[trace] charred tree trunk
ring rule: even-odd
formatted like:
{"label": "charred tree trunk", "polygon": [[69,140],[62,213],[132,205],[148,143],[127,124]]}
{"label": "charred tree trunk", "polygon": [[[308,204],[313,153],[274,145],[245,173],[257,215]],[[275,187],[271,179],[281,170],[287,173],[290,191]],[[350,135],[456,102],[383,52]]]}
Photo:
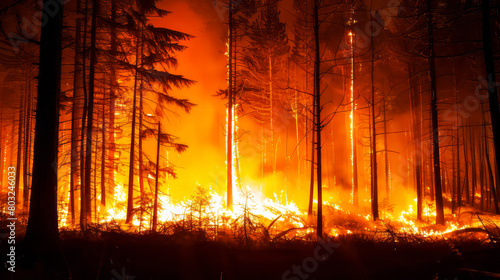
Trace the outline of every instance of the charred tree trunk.
{"label": "charred tree trunk", "polygon": [[115,25],[116,25],[116,0],[111,0],[111,21],[110,44],[110,50],[112,58],[110,62],[110,85],[109,108],[109,143],[110,147],[108,150],[108,164],[111,168],[109,176],[109,188],[108,193],[112,199],[114,195],[115,183],[115,178],[114,174],[115,168],[115,154],[116,150],[115,137],[115,106],[117,95],[116,93],[118,89],[116,70],[114,59],[117,55],[118,44],[117,43],[117,37]]}
{"label": "charred tree trunk", "polygon": [[96,36],[97,30],[97,19],[99,11],[99,0],[93,0],[92,10],[91,29],[90,57],[89,74],[89,95],[87,117],[86,135],[87,133],[86,142],[85,167],[85,178],[86,186],[84,195],[85,195],[86,210],[85,215],[87,222],[91,221],[92,216],[91,203],[91,183],[92,161],[92,151],[93,147],[92,143],[93,137],[93,117],[94,109],[93,111],[95,90],[95,73],[97,61]]}
{"label": "charred tree trunk", "polygon": [[158,190],[159,173],[159,169],[160,149],[161,129],[161,124],[159,121],[158,126],[158,131],[157,152],[156,163],[155,184],[155,192],[154,203],[153,214],[152,231],[156,233],[157,223],[158,201],[158,194],[159,188]]}
{"label": "charred tree trunk", "polygon": [[[19,112],[17,143],[16,169],[15,190],[15,194],[19,194],[19,188],[21,172],[21,167],[22,159],[21,161],[23,146],[23,135],[24,119],[23,121],[24,113],[24,97],[25,93],[20,95],[19,104]],[[19,195],[15,196],[15,200],[16,208],[19,202],[18,198],[20,196]]]}
{"label": "charred tree trunk", "polygon": [[233,138],[232,123],[233,93],[232,72],[233,68],[232,63],[233,55],[232,51],[233,37],[233,5],[232,0],[229,0],[229,45],[228,62],[229,70],[228,97],[227,130],[227,153],[226,157],[227,171],[227,208],[232,210],[233,204],[233,191],[232,189],[233,185],[232,170],[233,166],[232,159],[232,153],[233,155],[232,146]]}
{"label": "charred tree trunk", "polygon": [[106,210],[106,173],[106,117],[106,108],[105,104],[106,96],[104,88],[103,90],[102,108],[101,137],[101,175],[100,182],[101,200],[100,198],[101,211],[105,212]]}
{"label": "charred tree trunk", "polygon": [[131,136],[130,149],[129,170],[128,187],[127,206],[126,223],[129,224],[132,222],[133,216],[133,210],[134,202],[133,204],[134,182],[134,169],[135,159],[134,161],[135,153],[135,138],[137,107],[137,83],[140,75],[138,69],[139,65],[139,61],[140,53],[139,55],[140,41],[140,37],[137,33],[136,48],[135,75],[134,82],[133,98],[132,119]]}
{"label": "charred tree trunk", "polygon": [[[81,81],[81,64],[80,66],[81,47],[80,43],[81,37],[81,19],[77,18],[75,24],[75,44],[73,78],[73,92],[72,105],[71,128],[71,147],[70,186],[70,196],[69,209],[70,219],[72,226],[75,222],[75,191],[78,179],[77,176],[78,172],[81,172],[81,166],[78,165],[79,158],[78,156],[80,147],[78,147],[78,140],[81,134],[79,129],[78,120],[83,117],[79,106],[81,97],[82,99],[81,88],[83,83]],[[78,0],[76,11],[79,17],[81,11],[81,1]]]}
{"label": "charred tree trunk", "polygon": [[[461,172],[460,151],[460,132],[459,113],[457,109],[456,114],[456,121],[457,125],[456,130],[456,145],[457,155],[456,154],[457,161],[457,166],[456,168],[457,170],[456,175],[457,173],[456,182],[456,201],[457,201],[456,205],[460,211],[460,209],[462,205],[462,198],[461,177]],[[455,104],[458,104],[458,92],[456,84],[456,76],[454,76],[454,82],[455,100]],[[455,68],[454,71],[455,73]]]}
{"label": "charred tree trunk", "polygon": [[471,206],[474,207],[475,205],[475,199],[476,195],[475,195],[477,183],[477,178],[476,157],[476,146],[474,138],[474,131],[469,121],[468,126],[469,134],[471,146],[470,152],[471,154],[471,178],[472,182],[471,189]]}
{"label": "charred tree trunk", "polygon": [[[85,180],[85,174],[84,170],[85,166],[85,162],[86,128],[86,121],[88,106],[88,92],[86,82],[86,56],[82,54],[82,75],[83,89],[84,93],[83,108],[81,123],[80,151],[80,218],[80,226],[81,230],[85,229],[87,225],[87,220],[86,218],[88,209],[87,208],[86,195],[85,197],[86,189],[90,186],[87,186],[87,182]],[[89,1],[87,0],[85,2],[84,24],[83,39],[83,49],[86,49],[88,18],[88,5]]]}
{"label": "charred tree trunk", "polygon": [[[371,159],[371,165],[372,169],[371,176],[371,208],[374,221],[379,218],[378,207],[378,176],[377,171],[376,142],[376,125],[375,102],[374,72],[375,53],[374,46],[374,35],[372,29],[371,34],[370,42],[371,46],[371,109],[372,113],[371,118],[372,126]],[[372,13],[370,13],[370,20],[372,20]],[[372,4],[370,8],[372,10]]]}
{"label": "charred tree trunk", "polygon": [[314,9],[314,34],[315,46],[314,79],[315,103],[315,108],[314,108],[316,112],[315,116],[316,120],[315,126],[316,138],[316,144],[317,162],[316,166],[317,170],[317,184],[318,200],[317,223],[317,237],[322,239],[323,235],[322,210],[322,175],[321,152],[321,132],[322,128],[321,117],[321,108],[322,110],[321,101],[320,78],[320,54],[319,31],[318,0],[315,0]]}
{"label": "charred tree trunk", "polygon": [[[497,171],[497,178],[500,178],[500,114],[499,110],[495,66],[491,36],[491,26],[490,13],[489,0],[482,0],[482,31],[483,51],[488,84],[488,92],[490,108],[490,112],[493,134],[495,155]],[[498,200],[495,203],[495,208],[498,214]],[[495,196],[497,200],[499,198]]]}
{"label": "charred tree trunk", "polygon": [[27,92],[25,104],[25,138],[24,142],[23,171],[23,211],[26,212],[28,206],[29,198],[29,177],[31,146],[31,113],[32,109],[31,106],[32,102],[31,77],[31,65],[29,65],[28,69]]}
{"label": "charred tree trunk", "polygon": [[465,186],[464,193],[466,200],[467,203],[470,203],[470,199],[469,182],[469,158],[467,150],[468,144],[467,146],[466,131],[464,126],[463,129],[463,134],[462,132],[463,140],[464,151],[465,171]]}
{"label": "charred tree trunk", "polygon": [[[59,106],[61,67],[61,39],[63,20],[63,6],[61,2],[57,13],[52,17],[47,17],[47,23],[41,29],[37,104],[34,148],[33,177],[28,223],[24,241],[28,248],[43,246],[49,248],[54,246],[58,240],[57,187],[57,160],[58,142]],[[44,10],[52,8],[54,2],[49,0],[43,0]]]}
{"label": "charred tree trunk", "polygon": [[427,14],[427,24],[430,56],[429,56],[431,91],[431,103],[432,125],[433,151],[434,169],[433,167],[436,207],[436,223],[439,224],[444,225],[444,214],[442,193],[441,184],[440,152],[439,147],[439,129],[438,122],[436,80],[435,59],[434,46],[433,23],[432,4],[432,0],[427,0],[428,9]]}
{"label": "charred tree trunk", "polygon": [[383,114],[384,122],[383,120],[384,134],[384,144],[385,152],[384,150],[385,160],[384,159],[385,167],[385,173],[386,193],[387,203],[389,202],[390,192],[390,178],[389,176],[390,172],[389,167],[390,169],[389,162],[388,150],[387,129],[387,125],[386,102],[385,97],[382,103],[383,107]]}
{"label": "charred tree trunk", "polygon": [[[143,124],[143,81],[142,76],[140,80],[139,93],[139,116],[138,130],[139,134],[138,143],[139,153],[138,157],[139,173],[140,200],[140,228],[142,228],[142,224],[143,216],[145,205],[145,200],[146,196],[144,188],[144,180],[143,167],[144,169],[143,160],[143,143],[141,135]],[[140,54],[141,59],[140,68],[143,69],[143,51],[144,47],[142,35],[141,33],[141,45]]]}

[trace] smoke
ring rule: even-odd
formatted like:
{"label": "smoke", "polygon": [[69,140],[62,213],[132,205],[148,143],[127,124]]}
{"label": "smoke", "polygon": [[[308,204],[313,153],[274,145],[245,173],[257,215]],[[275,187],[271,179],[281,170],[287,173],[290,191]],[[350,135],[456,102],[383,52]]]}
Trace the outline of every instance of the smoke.
{"label": "smoke", "polygon": [[[227,32],[225,24],[220,20],[212,1],[206,0],[178,1],[164,1],[160,3],[160,7],[173,13],[164,18],[153,21],[155,25],[187,33],[196,37],[191,40],[182,43],[188,48],[176,55],[180,66],[172,72],[183,75],[187,78],[197,82],[188,88],[174,89],[170,94],[180,98],[186,98],[197,105],[187,114],[180,110],[172,107],[173,113],[168,114],[162,122],[163,129],[179,138],[179,142],[188,145],[188,150],[181,154],[173,151],[169,151],[169,161],[175,165],[175,169],[178,179],[167,179],[167,187],[163,187],[162,191],[168,190],[175,200],[191,196],[197,183],[205,187],[210,186],[221,194],[225,188],[225,167],[225,102],[214,95],[216,91],[227,87],[226,78],[225,36]],[[150,145],[151,151],[154,155],[154,145]],[[166,151],[162,151],[161,156],[166,156]],[[165,166],[165,161],[159,166]]]}

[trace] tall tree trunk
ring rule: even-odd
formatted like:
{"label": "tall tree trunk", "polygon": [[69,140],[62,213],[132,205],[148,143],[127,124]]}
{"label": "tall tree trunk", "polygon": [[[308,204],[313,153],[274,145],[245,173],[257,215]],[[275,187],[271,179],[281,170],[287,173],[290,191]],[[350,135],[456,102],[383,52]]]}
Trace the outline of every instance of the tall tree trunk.
{"label": "tall tree trunk", "polygon": [[232,63],[232,56],[234,55],[232,51],[233,37],[233,30],[234,26],[233,19],[233,1],[229,0],[229,37],[228,39],[229,43],[228,62],[229,66],[228,89],[228,97],[227,130],[227,149],[226,162],[227,176],[226,180],[227,186],[227,208],[232,210],[233,204],[233,180],[232,171],[233,167],[232,158],[233,153],[232,148],[233,136],[232,125],[233,115],[232,117],[233,99],[233,85],[232,72],[233,68]]}
{"label": "tall tree trunk", "polygon": [[[33,178],[28,223],[24,242],[30,248],[41,246],[54,247],[58,239],[57,190],[57,160],[58,142],[59,106],[61,67],[61,39],[63,20],[63,6],[61,1],[58,12],[53,16],[47,18],[47,23],[41,27],[37,105],[34,147]],[[43,0],[44,11],[54,7],[54,2],[49,0]]]}
{"label": "tall tree trunk", "polygon": [[[489,102],[490,106],[490,114],[492,126],[494,145],[497,172],[497,178],[500,178],[500,114],[499,110],[495,66],[491,36],[491,26],[490,13],[489,0],[482,0],[482,31],[483,51],[487,77]],[[495,209],[498,210],[498,200],[495,203]],[[498,198],[498,191],[494,197]]]}
{"label": "tall tree trunk", "polygon": [[31,150],[31,113],[32,93],[31,86],[32,82],[31,71],[31,63],[28,67],[27,92],[25,103],[25,139],[24,143],[23,168],[23,211],[26,212],[28,206],[29,198],[29,172],[30,164],[29,159],[31,158],[30,154]]}
{"label": "tall tree trunk", "polygon": [[[83,118],[79,103],[82,96],[81,88],[83,84],[81,80],[81,67],[80,63],[81,53],[81,47],[80,43],[81,37],[81,19],[77,17],[75,25],[75,44],[73,78],[73,91],[72,106],[71,129],[71,150],[70,181],[70,196],[69,211],[71,224],[74,225],[76,217],[75,216],[75,189],[78,181],[77,174],[82,171],[80,166],[78,166],[79,157],[78,156],[81,147],[78,147],[78,140],[81,134],[79,129],[78,122],[79,118]],[[81,11],[81,0],[77,0],[77,6],[76,11],[79,17]]]}
{"label": "tall tree trunk", "polygon": [[387,121],[386,106],[386,102],[385,97],[382,103],[383,107],[383,116],[384,120],[383,124],[384,130],[384,141],[385,153],[384,151],[385,159],[384,161],[385,165],[385,174],[386,192],[387,202],[389,202],[390,192],[390,179],[389,174],[390,176],[390,170],[388,150],[387,129]]}
{"label": "tall tree trunk", "polygon": [[19,116],[17,136],[17,145],[16,168],[15,191],[16,195],[15,198],[16,208],[17,206],[19,201],[18,196],[19,198],[19,187],[21,175],[21,170],[23,143],[24,112],[24,100],[23,100],[26,93],[25,91],[25,93],[20,95],[19,106]]}
{"label": "tall tree trunk", "polygon": [[[457,159],[457,163],[456,192],[457,205],[455,205],[459,208],[459,210],[462,205],[462,198],[461,177],[461,172],[460,151],[460,125],[459,121],[458,110],[457,109],[456,116],[456,121],[457,125],[456,130],[456,141]],[[458,104],[458,92],[456,82],[456,76],[454,76],[454,84],[455,100],[455,104]],[[453,71],[454,71],[455,74],[455,68]]]}
{"label": "tall tree trunk", "polygon": [[134,161],[135,153],[135,138],[137,107],[137,83],[140,76],[138,69],[139,65],[139,61],[140,53],[139,55],[140,45],[140,37],[137,33],[136,48],[135,75],[134,82],[133,98],[132,119],[131,136],[130,149],[129,170],[128,187],[127,206],[126,223],[129,224],[133,221],[133,210],[134,202],[133,204],[134,182],[134,169],[135,159]]}
{"label": "tall tree trunk", "polygon": [[159,168],[160,150],[161,130],[161,124],[159,121],[158,126],[158,131],[157,152],[156,163],[155,184],[155,194],[154,201],[153,214],[152,231],[156,233],[157,223],[158,201],[158,195],[159,187],[158,189],[159,173]]}
{"label": "tall tree trunk", "polygon": [[[485,193],[484,189],[486,181],[485,178],[485,161],[481,159],[481,155],[485,155],[484,148],[484,143],[480,140],[478,150],[479,164],[480,188],[480,210],[484,212],[484,201]],[[481,137],[483,137],[484,132],[485,131],[481,130]]]}
{"label": "tall tree trunk", "polygon": [[[489,152],[488,137],[486,126],[486,121],[484,112],[483,103],[481,103],[482,114],[483,118],[483,123],[484,145],[484,152],[487,170],[487,175],[489,183],[490,190],[489,193],[493,200],[494,207],[495,211],[496,214],[500,214],[500,211],[498,201],[498,196],[496,190],[495,181],[491,164]],[[490,199],[488,199],[489,203]],[[489,204],[488,207],[489,209]]]}
{"label": "tall tree trunk", "polygon": [[352,193],[353,205],[357,207],[359,203],[359,198],[358,191],[359,187],[358,174],[357,146],[356,123],[355,112],[356,114],[356,107],[354,94],[355,74],[355,52],[354,45],[355,39],[353,39],[354,35],[351,30],[351,101],[352,133],[351,137],[352,145],[352,155],[353,159],[352,160],[353,178]]}
{"label": "tall tree trunk", "polygon": [[314,83],[315,87],[314,87],[316,119],[315,127],[316,137],[316,146],[317,162],[316,166],[317,170],[317,187],[318,199],[317,222],[317,236],[320,240],[323,236],[322,206],[322,175],[321,152],[321,132],[322,128],[321,117],[321,108],[322,110],[321,101],[320,78],[320,54],[319,31],[318,0],[315,0],[314,9],[314,35],[315,45],[314,78],[315,82]]}
{"label": "tall tree trunk", "polygon": [[103,89],[102,109],[101,136],[101,176],[100,180],[101,190],[100,188],[101,193],[100,206],[101,206],[100,210],[104,212],[106,211],[106,159],[106,120],[106,109],[105,102],[106,98],[105,89]]}
{"label": "tall tree trunk", "polygon": [[464,151],[465,171],[465,188],[464,192],[467,204],[468,203],[470,203],[470,199],[469,182],[469,157],[467,149],[468,145],[467,146],[466,130],[464,126],[463,129],[463,134],[462,132],[463,140]]}
{"label": "tall tree trunk", "polygon": [[477,183],[477,179],[476,158],[476,146],[474,138],[474,131],[469,121],[468,125],[469,135],[471,146],[470,152],[471,154],[471,178],[472,182],[471,189],[471,206],[474,207],[475,205],[475,199],[476,195],[475,195]]}
{"label": "tall tree trunk", "polygon": [[[87,225],[87,219],[86,219],[88,208],[87,210],[86,194],[86,189],[90,187],[85,180],[85,156],[86,134],[86,122],[88,106],[88,92],[86,80],[86,56],[82,54],[82,79],[84,96],[83,105],[83,109],[81,123],[80,151],[80,217],[80,226],[81,230],[85,229]],[[86,49],[88,21],[89,0],[85,0],[84,24],[83,37],[83,44],[82,48]]]}
{"label": "tall tree trunk", "polygon": [[[114,195],[115,183],[115,155],[116,151],[115,136],[115,116],[116,94],[118,87],[116,72],[116,67],[114,59],[117,55],[117,50],[118,46],[117,41],[117,34],[115,26],[116,24],[116,0],[111,0],[111,16],[110,49],[112,60],[111,58],[110,65],[110,85],[109,108],[109,119],[108,130],[109,139],[108,160],[108,164],[111,168],[109,176],[109,186],[108,193],[112,199]],[[109,198],[108,201],[109,204]]]}
{"label": "tall tree trunk", "polygon": [[439,133],[437,105],[436,76],[435,63],[434,42],[433,27],[432,0],[427,0],[428,9],[427,14],[427,25],[429,40],[429,50],[430,54],[429,58],[431,89],[431,105],[432,123],[433,151],[434,169],[433,167],[436,205],[436,223],[438,224],[445,225],[442,193],[441,184],[440,152],[439,147]]}
{"label": "tall tree trunk", "polygon": [[[371,46],[371,109],[372,113],[371,118],[372,125],[371,160],[371,165],[372,169],[371,176],[371,208],[374,221],[379,218],[378,207],[378,176],[377,171],[376,140],[376,124],[375,101],[374,71],[375,54],[374,43],[374,35],[372,29],[371,34],[370,42]],[[370,21],[373,18],[372,13],[370,13]],[[373,7],[372,0],[370,9],[371,11]]]}
{"label": "tall tree trunk", "polygon": [[[140,80],[139,91],[139,118],[138,129],[139,135],[138,142],[139,156],[138,154],[139,172],[140,199],[140,223],[139,227],[142,228],[143,215],[145,206],[145,202],[146,196],[144,188],[144,180],[143,167],[144,169],[143,160],[143,144],[142,137],[140,137],[142,131],[143,123],[143,81],[142,76]],[[141,59],[140,68],[143,69],[143,45],[144,47],[142,35],[141,33],[141,49],[139,54]]]}
{"label": "tall tree trunk", "polygon": [[97,30],[97,19],[99,11],[99,0],[93,0],[92,10],[91,29],[90,57],[89,74],[89,95],[87,117],[86,135],[87,133],[86,142],[85,167],[85,180],[86,186],[84,195],[85,195],[86,210],[85,214],[85,218],[89,223],[92,219],[91,212],[92,214],[91,205],[91,183],[92,161],[92,154],[93,146],[92,142],[93,138],[93,117],[94,109],[93,111],[95,90],[95,73],[97,61],[96,36]]}

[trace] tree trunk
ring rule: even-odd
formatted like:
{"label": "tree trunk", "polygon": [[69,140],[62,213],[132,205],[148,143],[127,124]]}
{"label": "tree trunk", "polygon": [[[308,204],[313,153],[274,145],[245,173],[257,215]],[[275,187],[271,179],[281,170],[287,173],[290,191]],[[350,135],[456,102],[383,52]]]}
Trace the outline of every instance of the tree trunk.
{"label": "tree trunk", "polygon": [[316,137],[317,171],[317,185],[318,199],[317,222],[317,238],[321,239],[323,236],[322,211],[322,175],[321,152],[321,132],[322,128],[321,119],[321,101],[320,78],[320,54],[319,31],[318,0],[315,0],[314,9],[314,35],[315,45],[314,80],[315,102],[316,120],[315,127]]}
{"label": "tree trunk", "polygon": [[24,119],[23,121],[24,113],[24,101],[23,99],[25,94],[21,94],[20,96],[19,103],[19,118],[17,136],[17,146],[16,167],[15,192],[16,194],[15,199],[16,209],[19,202],[18,195],[16,195],[20,193],[19,191],[20,177],[22,173],[21,172],[21,167],[22,159],[21,161],[23,146],[23,135]]}
{"label": "tree trunk", "polygon": [[[482,31],[483,51],[487,77],[489,102],[490,106],[490,112],[493,134],[495,155],[497,171],[497,178],[500,178],[500,115],[498,103],[496,76],[492,43],[491,36],[491,26],[489,0],[482,0]],[[498,209],[498,200],[495,203],[495,209]]]}
{"label": "tree trunk", "polygon": [[385,162],[384,160],[385,166],[385,176],[386,190],[386,194],[387,202],[389,202],[390,192],[390,179],[389,174],[390,176],[390,170],[388,150],[387,129],[386,105],[386,102],[385,97],[382,103],[383,107],[383,116],[384,120],[383,124],[384,128],[384,141],[385,153],[384,151],[385,158]]}
{"label": "tree trunk", "polygon": [[227,149],[226,162],[227,176],[226,180],[227,186],[227,208],[232,210],[233,204],[233,189],[232,191],[233,184],[232,167],[233,169],[232,156],[233,153],[232,148],[233,137],[232,126],[232,120],[233,96],[232,61],[233,51],[232,53],[233,35],[233,7],[232,0],[229,0],[229,39],[228,37],[229,44],[228,49],[229,47],[228,58],[229,62],[228,93],[227,133]]}
{"label": "tree trunk", "polygon": [[[116,22],[116,0],[111,0],[111,26],[112,24],[110,35],[110,50],[112,58],[110,62],[110,85],[109,108],[109,119],[108,130],[109,139],[108,160],[108,164],[111,168],[109,176],[109,188],[108,193],[110,198],[114,198],[115,180],[115,155],[116,151],[115,136],[115,118],[116,92],[118,88],[115,63],[113,59],[117,56],[117,47],[118,49],[116,30],[115,26]],[[109,204],[109,198],[108,201]]]}
{"label": "tree trunk", "polygon": [[436,79],[435,60],[434,45],[433,28],[432,0],[427,0],[428,7],[427,16],[427,25],[429,40],[429,50],[430,54],[429,59],[431,87],[431,97],[432,131],[433,140],[434,180],[436,207],[436,223],[438,224],[445,225],[442,193],[441,184],[440,152],[439,147],[439,134],[437,104]]}
{"label": "tree trunk", "polygon": [[[31,113],[32,109],[31,106],[32,102],[31,79],[31,65],[28,66],[27,94],[25,104],[25,139],[24,143],[23,170],[23,211],[27,213],[27,209],[29,200],[29,176],[31,145]],[[30,61],[27,62],[30,63]]]}
{"label": "tree trunk", "polygon": [[[87,211],[86,194],[87,184],[85,180],[85,174],[84,170],[85,162],[86,128],[86,121],[88,106],[88,94],[86,80],[86,56],[82,54],[82,78],[84,95],[83,108],[81,123],[80,151],[80,210],[80,229],[83,230],[86,228],[87,222],[86,215],[87,217]],[[84,24],[83,39],[83,49],[86,49],[87,33],[88,9],[88,5],[89,1],[87,0],[85,2]]]}
{"label": "tree trunk", "polygon": [[101,135],[101,174],[100,183],[101,187],[100,190],[101,194],[100,205],[101,206],[100,210],[104,213],[106,212],[106,120],[106,108],[105,104],[106,96],[104,88],[103,90],[102,110]]}
{"label": "tree trunk", "polygon": [[477,183],[477,178],[476,157],[476,146],[474,136],[474,131],[469,121],[468,125],[469,135],[471,146],[470,152],[471,154],[471,178],[472,182],[471,189],[471,206],[474,207],[475,205],[475,199],[476,195],[475,195]]}
{"label": "tree trunk", "polygon": [[158,131],[157,152],[156,163],[155,184],[155,192],[154,203],[153,216],[152,231],[156,233],[157,223],[158,202],[158,190],[159,170],[160,149],[161,129],[161,124],[159,121],[158,126]]}
{"label": "tree trunk", "polygon": [[[80,147],[78,147],[78,139],[81,135],[79,132],[78,120],[83,117],[81,114],[79,99],[82,98],[81,88],[82,84],[80,75],[81,73],[80,59],[81,53],[81,47],[80,43],[81,37],[81,19],[77,18],[75,24],[75,47],[74,58],[73,81],[72,115],[71,116],[71,147],[70,184],[70,194],[69,211],[71,224],[74,225],[76,217],[75,216],[75,190],[78,180],[77,176],[78,172],[81,172],[81,167],[78,166],[78,155]],[[77,0],[77,4],[76,12],[79,17],[81,11],[80,9],[81,1]]]}
{"label": "tree trunk", "polygon": [[134,80],[133,100],[132,117],[131,137],[130,150],[128,188],[127,204],[126,223],[129,224],[133,221],[133,210],[134,202],[133,204],[134,182],[134,167],[135,159],[134,161],[135,153],[135,132],[137,108],[136,104],[137,100],[137,83],[140,75],[138,71],[140,53],[139,55],[140,41],[140,37],[137,33],[136,48],[135,75]]}
{"label": "tree trunk", "polygon": [[93,112],[95,89],[95,73],[97,61],[96,36],[97,30],[97,19],[99,11],[99,0],[93,0],[91,25],[92,23],[91,32],[90,61],[89,70],[89,95],[87,117],[86,135],[87,133],[86,142],[85,167],[85,178],[86,186],[84,195],[85,195],[86,210],[85,217],[88,223],[92,219],[91,214],[92,213],[91,206],[91,188],[92,156],[93,144],[92,146],[93,134]]}
{"label": "tree trunk", "polygon": [[355,40],[353,38],[355,33],[351,33],[351,94],[351,101],[352,133],[351,137],[352,145],[352,156],[353,182],[352,189],[353,187],[352,193],[353,205],[357,207],[359,203],[358,188],[359,190],[358,173],[357,148],[357,141],[356,128],[355,115],[356,109],[354,93],[355,73],[355,57],[354,44]]}
{"label": "tree trunk", "polygon": [[[139,118],[138,129],[139,135],[138,142],[139,156],[138,154],[139,175],[140,197],[140,218],[139,225],[140,229],[142,228],[142,224],[145,205],[145,200],[146,196],[144,188],[143,161],[143,143],[141,135],[143,124],[143,81],[142,76],[140,80],[139,93]],[[143,52],[144,48],[143,39],[141,33],[141,42],[140,46],[141,48],[139,54],[141,58],[140,68],[143,69]]]}
{"label": "tree trunk", "polygon": [[[61,38],[63,21],[63,5],[61,4],[57,13],[53,16],[47,18],[47,22],[41,29],[38,88],[35,133],[34,147],[33,178],[28,223],[24,241],[28,248],[41,246],[54,247],[58,239],[57,188],[57,160],[58,142],[59,106],[61,67]],[[54,2],[49,0],[43,0],[44,10],[51,8]]]}
{"label": "tree trunk", "polygon": [[[371,176],[371,205],[373,220],[377,220],[379,218],[378,207],[378,176],[377,171],[376,140],[376,125],[375,102],[374,72],[375,53],[374,44],[374,35],[372,30],[370,39],[371,49],[371,109],[372,113],[371,118],[372,125],[371,160],[371,165],[372,169]],[[372,13],[370,13],[370,21],[373,18]],[[372,4],[370,9],[372,10]]]}

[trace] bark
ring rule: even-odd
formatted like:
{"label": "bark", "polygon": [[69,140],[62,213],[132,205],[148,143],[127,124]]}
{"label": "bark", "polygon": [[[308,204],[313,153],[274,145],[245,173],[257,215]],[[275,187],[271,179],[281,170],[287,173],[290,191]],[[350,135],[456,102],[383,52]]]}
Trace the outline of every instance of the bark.
{"label": "bark", "polygon": [[139,34],[137,35],[136,46],[135,76],[134,81],[133,99],[132,116],[132,120],[130,149],[129,170],[128,187],[127,206],[126,223],[129,224],[132,222],[133,216],[133,209],[134,205],[133,201],[134,187],[134,169],[135,159],[134,161],[135,153],[135,139],[137,107],[137,84],[139,77],[138,69],[139,65],[139,57],[140,39]]}
{"label": "bark", "polygon": [[226,154],[227,176],[226,180],[227,186],[227,208],[232,210],[233,204],[233,191],[232,189],[233,185],[232,170],[233,166],[232,159],[232,153],[233,155],[232,146],[233,138],[232,123],[233,115],[232,117],[233,99],[233,85],[232,72],[233,68],[232,63],[232,59],[233,29],[233,7],[232,0],[229,0],[229,53],[228,64],[229,62],[229,76],[228,93],[227,134],[227,156]]}
{"label": "bark", "polygon": [[[481,5],[482,15],[482,32],[483,50],[488,86],[488,92],[490,108],[490,114],[493,134],[496,165],[497,178],[500,178],[500,112],[499,112],[495,66],[491,34],[491,26],[490,13],[489,0],[483,0]],[[495,203],[495,209],[498,209],[498,200]],[[494,197],[497,199],[498,191]]]}
{"label": "bark", "polygon": [[[87,184],[85,180],[85,171],[84,173],[85,162],[86,128],[86,121],[88,106],[88,94],[86,82],[86,56],[82,54],[82,73],[83,89],[84,93],[83,108],[81,123],[80,151],[80,217],[80,226],[81,230],[85,230],[87,223],[87,211],[86,194]],[[87,48],[86,47],[87,36],[88,6],[89,1],[87,0],[85,2],[84,24],[83,39],[83,49]]]}
{"label": "bark", "polygon": [[[21,170],[23,143],[23,138],[24,116],[24,98],[25,94],[21,94],[20,96],[19,105],[19,119],[18,123],[17,144],[16,169],[15,190],[15,194],[19,194],[19,186],[20,182]],[[17,208],[17,206],[19,202],[19,198],[18,200],[19,195],[15,196],[15,203]]]}
{"label": "bark", "polygon": [[[81,172],[81,166],[78,165],[78,155],[80,147],[78,147],[78,140],[81,134],[79,129],[78,122],[79,118],[83,118],[79,104],[80,100],[82,97],[81,89],[82,85],[81,78],[81,64],[80,66],[81,47],[80,43],[81,37],[81,19],[77,18],[75,25],[75,47],[74,58],[73,81],[72,115],[71,120],[71,147],[70,186],[70,198],[69,207],[70,221],[73,226],[76,218],[75,215],[75,191],[78,179],[77,176],[78,172]],[[77,3],[77,14],[81,14],[80,6],[82,1],[78,0]]]}
{"label": "bark", "polygon": [[474,138],[474,132],[469,121],[468,127],[471,146],[470,152],[471,154],[471,178],[472,182],[471,189],[471,206],[474,207],[475,205],[475,200],[476,194],[475,196],[476,190],[477,182],[477,178],[476,157],[476,146]]}
{"label": "bark", "polygon": [[389,202],[390,192],[390,184],[389,171],[390,173],[389,166],[388,146],[387,133],[387,122],[386,107],[386,103],[385,98],[382,103],[383,107],[383,116],[384,120],[383,124],[384,128],[384,141],[385,153],[384,151],[385,159],[384,161],[385,165],[385,174],[386,192],[387,202]]}
{"label": "bark", "polygon": [[155,192],[154,203],[153,216],[152,231],[156,233],[157,223],[158,202],[158,188],[159,172],[160,146],[161,128],[161,124],[159,121],[158,126],[158,131],[157,152],[156,163],[155,184]]}
{"label": "bark", "polygon": [[105,213],[106,203],[106,120],[105,100],[106,98],[105,90],[103,90],[102,110],[101,135],[101,175],[100,182],[101,190],[100,188],[101,196],[100,202],[101,208],[99,209]]}
{"label": "bark", "polygon": [[436,80],[435,58],[434,47],[433,23],[432,4],[432,0],[427,0],[428,9],[427,14],[427,24],[430,56],[429,57],[431,87],[431,106],[432,122],[433,154],[433,158],[434,162],[433,166],[436,209],[436,223],[438,224],[445,225],[442,193],[441,184],[440,150],[439,149],[439,134],[437,101]]}
{"label": "bark", "polygon": [[[61,38],[63,21],[63,5],[61,4],[57,13],[52,17],[47,17],[47,23],[41,29],[37,104],[34,146],[33,177],[28,223],[24,242],[28,248],[35,248],[39,246],[53,247],[57,243],[58,239],[57,188],[57,164],[59,109],[61,66]],[[44,9],[48,9],[55,2],[48,0],[43,0]]]}
{"label": "bark", "polygon": [[314,87],[316,119],[315,127],[316,137],[316,146],[317,162],[316,166],[317,170],[317,190],[318,194],[317,227],[317,236],[320,240],[323,236],[322,208],[322,176],[321,153],[321,132],[322,128],[321,123],[321,101],[320,78],[320,50],[319,37],[318,0],[315,0],[314,9],[314,37],[315,45],[314,78],[315,82],[314,83],[315,87]]}
{"label": "bark", "polygon": [[111,0],[111,16],[110,49],[111,55],[112,57],[110,63],[110,85],[109,108],[109,122],[108,126],[109,132],[109,139],[108,160],[108,164],[111,168],[109,176],[109,188],[108,193],[112,199],[114,195],[115,183],[114,171],[115,173],[115,154],[116,150],[115,141],[115,114],[116,92],[118,88],[116,72],[116,68],[115,64],[113,60],[117,55],[117,47],[118,49],[116,30],[115,26],[116,22],[116,0]]}
{"label": "bark", "polygon": [[25,104],[25,138],[24,142],[23,173],[23,212],[27,210],[29,199],[29,173],[31,153],[31,109],[32,98],[31,85],[31,66],[32,65],[28,66],[27,89],[27,94]]}
{"label": "bark", "polygon": [[[378,207],[378,176],[377,171],[376,140],[376,125],[375,102],[374,72],[375,53],[374,44],[374,35],[372,30],[370,39],[371,49],[371,109],[372,113],[371,117],[372,127],[371,157],[371,165],[372,169],[371,176],[371,208],[374,221],[379,218]],[[372,21],[372,13],[370,13],[370,18]]]}
{"label": "bark", "polygon": [[85,178],[86,186],[84,196],[85,194],[85,208],[86,206],[85,218],[87,222],[91,222],[91,216],[92,212],[91,207],[91,190],[92,154],[93,146],[92,142],[93,138],[93,117],[94,109],[93,111],[95,90],[95,73],[97,61],[96,36],[97,30],[97,19],[99,11],[99,0],[93,0],[91,25],[92,23],[91,31],[89,77],[89,95],[87,115],[86,136],[85,166]]}

